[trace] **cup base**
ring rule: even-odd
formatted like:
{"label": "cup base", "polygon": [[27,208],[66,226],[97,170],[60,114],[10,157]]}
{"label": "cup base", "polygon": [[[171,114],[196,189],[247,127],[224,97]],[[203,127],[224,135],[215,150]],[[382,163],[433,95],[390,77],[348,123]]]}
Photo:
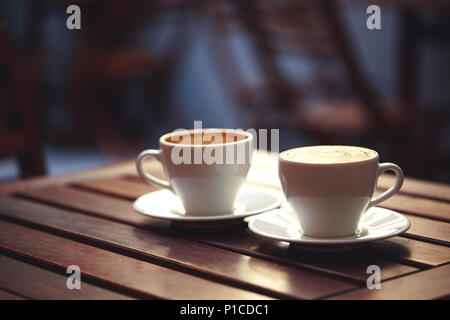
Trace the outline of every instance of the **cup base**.
{"label": "cup base", "polygon": [[357,232],[354,232],[349,234],[343,235],[335,235],[331,234],[323,235],[322,234],[318,235],[314,235],[308,234],[303,232],[303,236],[311,238],[330,238],[328,239],[340,238],[351,237],[357,235]]}
{"label": "cup base", "polygon": [[337,239],[353,237],[359,237],[364,235],[367,234],[367,230],[363,227],[359,227],[355,232],[345,235],[340,234],[338,235],[332,235],[328,234],[326,235],[320,234],[314,235],[308,234],[303,231],[302,232],[302,236],[308,238],[312,239],[316,239],[320,238],[321,239]]}
{"label": "cup base", "polygon": [[225,212],[210,213],[212,212],[202,213],[184,212],[176,211],[178,212],[172,211],[176,214],[177,214],[185,216],[196,217],[216,216],[220,216],[233,215],[235,211],[236,210],[233,210]]}

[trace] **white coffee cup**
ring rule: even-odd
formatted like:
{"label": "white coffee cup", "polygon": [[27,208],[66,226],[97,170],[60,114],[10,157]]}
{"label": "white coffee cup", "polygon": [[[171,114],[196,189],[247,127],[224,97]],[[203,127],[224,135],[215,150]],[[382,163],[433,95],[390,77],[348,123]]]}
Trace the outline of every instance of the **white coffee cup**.
{"label": "white coffee cup", "polygon": [[[169,189],[180,198],[187,215],[220,215],[232,212],[237,195],[246,177],[250,167],[253,145],[253,136],[244,130],[220,129],[195,129],[189,130],[176,131],[164,135],[159,139],[160,150],[149,149],[144,151],[138,156],[136,164],[138,173],[148,182],[156,186]],[[148,158],[154,158],[161,162],[169,181],[162,180],[146,172],[143,167],[143,161]],[[233,139],[235,136],[237,141],[225,143],[225,139]],[[212,144],[201,144],[205,142],[212,141]]]}
{"label": "white coffee cup", "polygon": [[[285,196],[301,226],[303,233],[308,236],[319,237],[340,237],[353,235],[357,230],[362,214],[371,207],[376,205],[394,195],[401,187],[404,177],[401,168],[391,163],[385,163],[379,164],[379,156],[377,152],[365,148],[346,146],[316,146],[287,150],[279,154],[279,176]],[[351,150],[359,150],[368,157],[354,161],[341,158],[335,162],[319,161],[313,157],[302,160],[298,155],[314,149],[314,148],[330,148],[344,153]],[[396,176],[395,184],[376,198],[372,198],[379,176],[386,171],[393,171]]]}

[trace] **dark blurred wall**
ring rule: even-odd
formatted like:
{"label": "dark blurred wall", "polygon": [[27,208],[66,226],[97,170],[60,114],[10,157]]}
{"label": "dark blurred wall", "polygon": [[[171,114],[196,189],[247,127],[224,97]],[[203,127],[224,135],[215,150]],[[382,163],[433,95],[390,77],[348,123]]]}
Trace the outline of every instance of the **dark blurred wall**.
{"label": "dark blurred wall", "polygon": [[[248,128],[251,124],[248,113],[240,107],[234,96],[225,90],[204,40],[208,31],[202,21],[190,20],[192,37],[175,72],[166,103],[172,107],[162,111],[170,115],[159,121],[153,109],[166,107],[155,105],[147,95],[148,81],[139,78],[112,87],[117,97],[115,106],[111,106],[110,112],[117,121],[132,145],[130,157],[146,146],[155,146],[160,134],[180,127],[191,128],[194,120],[202,120],[204,127],[215,127]],[[82,32],[89,32],[89,20],[83,20],[82,31],[69,31],[65,26],[66,14],[64,1],[47,1],[41,18],[36,18],[29,0],[3,0],[0,4],[0,25],[10,31],[18,48],[27,48],[30,31],[37,38],[46,60],[43,78],[44,102],[45,106],[43,116],[46,143],[57,148],[68,148],[72,145],[95,149],[90,136],[74,115],[68,104],[68,80],[74,51],[83,44]],[[388,9],[382,11],[382,30],[370,31],[364,27],[367,16],[363,7],[347,5],[341,7],[351,41],[364,70],[379,96],[389,100],[397,90],[396,70],[398,69],[399,19],[398,13]],[[448,42],[446,46],[425,45],[421,50],[419,88],[418,96],[425,109],[450,104],[450,53]],[[258,82],[259,70],[245,33],[237,28],[233,30],[231,42],[237,54],[241,75],[235,82]],[[164,36],[171,21],[163,17],[147,25],[143,24],[135,30],[130,29],[127,38],[133,45],[150,50],[158,50],[155,39]],[[282,62],[284,68],[295,78],[314,71],[307,61],[294,57],[283,57]],[[287,129],[281,133],[280,149],[310,143],[301,133]],[[446,132],[441,138],[442,154],[450,154],[450,126],[447,119]],[[429,178],[450,181],[449,170],[441,174],[435,174]],[[81,3],[82,15],[85,10]]]}

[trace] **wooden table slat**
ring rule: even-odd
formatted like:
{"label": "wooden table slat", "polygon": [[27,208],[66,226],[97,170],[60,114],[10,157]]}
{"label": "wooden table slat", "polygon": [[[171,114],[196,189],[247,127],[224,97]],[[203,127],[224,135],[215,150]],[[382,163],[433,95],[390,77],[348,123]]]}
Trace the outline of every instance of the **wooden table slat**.
{"label": "wooden table slat", "polygon": [[345,290],[357,286],[352,283],[299,269],[281,265],[184,239],[174,233],[164,235],[147,230],[79,213],[68,211],[18,199],[4,198],[0,200],[0,216],[36,224],[64,234],[81,237],[116,248],[127,251],[131,254],[149,258],[153,263],[158,262],[164,266],[175,267],[186,272],[191,272],[216,279],[277,297],[308,299],[317,298],[324,295]]}
{"label": "wooden table slat", "polygon": [[153,186],[142,182],[137,180],[133,181],[133,180],[121,177],[111,178],[98,180],[94,180],[80,181],[73,184],[84,189],[93,191],[112,195],[130,200],[134,200],[140,196],[150,192],[158,190],[159,188]]}
{"label": "wooden table slat", "polygon": [[450,262],[450,249],[442,246],[412,239],[401,237],[395,237],[391,239],[373,242],[369,246],[375,253],[403,263],[409,263],[420,266],[432,267],[444,264]]}
{"label": "wooden table slat", "polygon": [[225,299],[231,296],[237,299],[268,299],[263,295],[233,287],[156,265],[150,263],[71,240],[23,226],[0,220],[0,249],[20,255],[65,270],[70,265],[75,264],[79,266],[83,277],[88,277],[129,293],[130,292],[140,297],[168,299]]}
{"label": "wooden table slat", "polygon": [[[412,214],[424,217],[429,218],[450,222],[450,203],[428,199],[420,198],[402,194],[397,194],[390,198],[380,204],[380,207],[387,208],[389,209]],[[376,196],[382,192],[378,190],[373,194]]]}
{"label": "wooden table slat", "polygon": [[442,266],[423,271],[381,283],[381,287],[379,290],[375,289],[371,290],[367,288],[363,288],[332,297],[332,299],[369,299],[374,300],[381,299],[385,300],[412,299],[442,299],[450,297],[449,289],[450,287],[450,263]]}
{"label": "wooden table slat", "polygon": [[428,219],[420,217],[410,215],[406,215],[411,222],[411,226],[405,235],[406,236],[421,240],[425,240],[430,242],[447,246],[450,246],[450,223]]}
{"label": "wooden table slat", "polygon": [[26,298],[20,296],[4,290],[0,289],[0,300],[26,300]]}
{"label": "wooden table slat", "polygon": [[[186,235],[191,239],[209,244],[218,245],[224,248],[241,252],[246,254],[296,266],[305,267],[363,282],[367,277],[365,266],[375,263],[383,265],[386,271],[383,276],[388,278],[414,271],[413,268],[384,260],[381,255],[375,257],[364,253],[363,250],[346,254],[346,259],[336,259],[336,255],[328,254],[329,255],[305,253],[300,254],[296,251],[273,248],[267,245],[275,242],[265,240],[252,234],[240,225],[235,228],[227,228],[223,230],[214,230],[206,236],[200,237],[209,231],[196,231]],[[113,199],[100,195],[64,187],[51,188],[41,191],[23,193],[28,197],[39,200],[56,204],[63,203],[75,209],[111,219],[146,228],[153,227],[153,231],[159,228],[167,227],[168,223],[163,223],[155,219],[150,219],[135,213],[131,206],[131,202],[120,199]],[[105,203],[109,203],[108,208],[103,207]]]}
{"label": "wooden table slat", "polygon": [[21,295],[25,296],[32,299],[94,299],[101,300],[132,299],[131,297],[87,283],[81,278],[81,290],[69,290],[66,285],[68,275],[64,276],[11,258],[0,255],[0,287],[5,289],[14,291]]}
{"label": "wooden table slat", "polygon": [[[450,201],[450,186],[445,184],[406,177],[402,186],[401,192],[415,196],[428,197],[432,199]],[[395,177],[391,175],[383,175],[378,183],[378,187],[383,189],[387,189],[394,184]]]}

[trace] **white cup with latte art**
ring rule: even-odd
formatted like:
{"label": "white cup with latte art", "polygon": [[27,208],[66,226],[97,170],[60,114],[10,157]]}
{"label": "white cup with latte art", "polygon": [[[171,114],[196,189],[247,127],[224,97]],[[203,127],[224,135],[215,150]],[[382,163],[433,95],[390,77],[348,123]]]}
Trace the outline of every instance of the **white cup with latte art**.
{"label": "white cup with latte art", "polygon": [[[401,188],[404,177],[401,168],[392,163],[385,163],[379,164],[379,156],[377,152],[366,148],[351,146],[313,146],[291,149],[279,154],[279,177],[287,200],[296,216],[305,235],[316,237],[341,237],[355,234],[362,215],[369,208],[387,199],[393,195]],[[376,198],[372,198],[379,176],[386,171],[393,171],[396,175],[395,184]]]}

